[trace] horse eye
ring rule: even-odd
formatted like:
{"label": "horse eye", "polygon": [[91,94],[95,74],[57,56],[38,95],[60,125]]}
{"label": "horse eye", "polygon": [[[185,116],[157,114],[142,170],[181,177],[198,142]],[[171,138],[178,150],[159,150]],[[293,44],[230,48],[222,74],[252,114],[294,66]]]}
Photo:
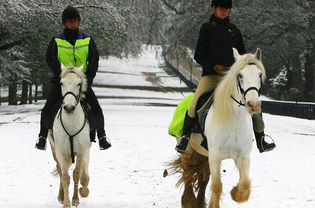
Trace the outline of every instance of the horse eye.
{"label": "horse eye", "polygon": [[81,84],[81,83],[79,83],[78,85],[80,88]]}
{"label": "horse eye", "polygon": [[238,75],[239,79],[243,79],[243,75],[241,74]]}
{"label": "horse eye", "polygon": [[60,82],[60,86],[63,86],[63,84],[64,83]]}

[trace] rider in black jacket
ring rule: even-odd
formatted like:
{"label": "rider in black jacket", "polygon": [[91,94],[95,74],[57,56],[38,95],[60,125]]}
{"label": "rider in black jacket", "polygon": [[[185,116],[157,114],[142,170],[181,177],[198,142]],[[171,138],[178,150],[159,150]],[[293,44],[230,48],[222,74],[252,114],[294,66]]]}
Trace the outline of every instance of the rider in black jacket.
{"label": "rider in black jacket", "polygon": [[[79,31],[79,26],[81,18],[79,12],[73,7],[69,6],[62,12],[62,22],[65,26],[64,32],[56,35],[51,39],[47,49],[46,58],[47,64],[52,71],[53,75],[51,90],[41,114],[40,130],[39,137],[36,143],[35,147],[41,150],[45,150],[48,131],[52,124],[56,111],[56,107],[60,106],[62,99],[60,82],[61,64],[58,60],[58,47],[55,38],[62,38],[73,46],[75,45],[77,39],[91,37],[88,47],[87,68],[86,75],[88,86],[87,90],[85,93],[85,102],[91,106],[91,110],[96,119],[95,123],[99,140],[99,144],[101,151],[112,146],[107,140],[104,128],[104,117],[100,106],[94,92],[91,87],[94,78],[98,69],[99,53],[92,37]],[[95,130],[90,131],[91,141],[94,141],[95,134]]]}
{"label": "rider in black jacket", "polygon": [[[232,5],[232,0],[212,0],[212,5],[214,12],[211,16],[209,22],[203,24],[200,31],[194,58],[195,58],[196,62],[202,66],[202,77],[200,80],[190,107],[186,114],[183,127],[182,135],[175,149],[180,153],[185,152],[188,145],[193,125],[196,119],[196,107],[199,97],[206,92],[214,90],[221,79],[223,72],[227,70],[234,62],[233,52],[232,48],[236,48],[240,54],[246,53],[241,33],[234,24],[230,23],[229,16]],[[260,152],[264,152],[269,151],[275,148],[275,143],[269,143],[265,142],[264,125],[261,114],[254,114],[253,119],[254,130],[257,146]]]}

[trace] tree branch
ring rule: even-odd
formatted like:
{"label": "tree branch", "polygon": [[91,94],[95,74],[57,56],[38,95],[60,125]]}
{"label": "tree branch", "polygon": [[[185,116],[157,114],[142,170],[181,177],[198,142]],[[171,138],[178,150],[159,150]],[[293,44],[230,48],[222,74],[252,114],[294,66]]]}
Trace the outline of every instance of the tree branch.
{"label": "tree branch", "polygon": [[182,11],[178,11],[175,6],[173,6],[165,0],[162,0],[162,1],[169,9],[173,11],[178,15],[182,15],[185,13]]}
{"label": "tree branch", "polygon": [[14,41],[10,43],[2,45],[0,45],[0,51],[3,51],[11,48],[18,45],[20,45],[24,42],[21,40],[16,40],[18,41]]}

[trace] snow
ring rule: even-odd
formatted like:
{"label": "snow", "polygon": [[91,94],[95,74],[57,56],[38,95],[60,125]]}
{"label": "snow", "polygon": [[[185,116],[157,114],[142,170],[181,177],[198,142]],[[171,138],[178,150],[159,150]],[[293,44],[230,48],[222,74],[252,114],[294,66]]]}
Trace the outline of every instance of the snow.
{"label": "snow", "polygon": [[[163,171],[166,167],[166,163],[176,158],[177,154],[174,149],[176,140],[167,134],[167,129],[176,105],[183,96],[180,92],[167,91],[163,92],[132,89],[103,88],[99,87],[94,91],[102,97],[100,101],[105,117],[105,125],[107,133],[113,145],[109,150],[99,151],[97,143],[92,145],[90,167],[90,196],[85,199],[80,198],[80,208],[98,208],[102,207],[117,208],[146,208],[150,207],[165,208],[179,208],[181,195],[183,190],[174,187],[179,176],[162,177]],[[252,180],[252,192],[248,202],[239,205],[230,198],[229,192],[237,182],[238,178],[237,170],[231,160],[223,161],[222,168],[223,194],[221,198],[222,207],[227,208],[237,207],[242,208],[287,208],[296,207],[311,208],[315,207],[315,179],[314,175],[315,153],[315,137],[314,120],[309,120],[264,114],[266,126],[266,133],[273,137],[277,145],[276,149],[268,153],[260,154],[255,146],[252,151],[250,175]],[[2,105],[0,109],[0,134],[3,140],[0,149],[0,184],[0,207],[22,208],[36,208],[45,207],[49,208],[62,207],[57,201],[59,179],[51,174],[55,165],[49,149],[45,152],[37,150],[34,146],[39,129],[40,110],[45,103],[41,101],[31,105],[12,106]],[[142,72],[155,72],[160,74],[164,73],[158,66],[162,60],[149,49],[137,60],[120,60],[111,57],[101,62],[101,71],[113,71],[127,74],[120,80],[110,84],[105,75],[102,79],[95,80],[95,84],[131,85],[138,81],[133,74],[142,74]],[[178,78],[170,76],[166,79],[172,80],[177,86],[183,87]],[[142,79],[140,86],[144,85],[158,87],[154,84],[147,83]],[[109,78],[116,75],[108,73]],[[208,190],[207,197],[210,195]]]}

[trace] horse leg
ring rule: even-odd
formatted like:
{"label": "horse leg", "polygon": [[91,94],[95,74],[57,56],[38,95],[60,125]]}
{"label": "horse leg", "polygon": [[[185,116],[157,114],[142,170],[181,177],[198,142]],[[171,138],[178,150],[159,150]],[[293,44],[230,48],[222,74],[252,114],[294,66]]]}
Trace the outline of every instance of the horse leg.
{"label": "horse leg", "polygon": [[63,156],[59,156],[59,158],[57,153],[58,162],[59,160],[60,162],[60,166],[61,172],[60,179],[61,177],[61,182],[64,194],[63,195],[63,202],[64,208],[70,208],[71,206],[70,200],[69,197],[69,190],[70,178],[68,170],[71,164],[68,158],[67,158]]}
{"label": "horse leg", "polygon": [[205,195],[206,189],[209,179],[209,175],[205,176],[204,175],[200,175],[198,181],[199,190],[198,192],[196,204],[196,208],[205,208],[206,206],[205,199]]}
{"label": "horse leg", "polygon": [[190,167],[192,162],[192,157],[194,157],[190,154],[181,154],[180,159],[180,165],[183,171],[181,180],[184,182],[184,191],[182,196],[181,199],[182,208],[196,208],[194,207],[196,200],[196,199],[193,188],[193,180]]}
{"label": "horse leg", "polygon": [[193,191],[193,188],[191,184],[187,184],[185,181],[185,185],[184,192],[181,199],[182,204],[182,208],[195,208],[195,203],[196,199],[195,195]]}
{"label": "horse leg", "polygon": [[220,208],[220,203],[219,205],[220,200],[220,196],[222,192],[222,184],[220,176],[220,167],[221,161],[218,159],[213,158],[209,156],[209,162],[211,177],[211,192],[212,192],[210,201],[209,208]]}
{"label": "horse leg", "polygon": [[89,163],[90,155],[89,150],[87,150],[84,155],[84,157],[82,166],[82,173],[81,177],[80,182],[82,186],[79,190],[80,195],[85,198],[86,197],[88,197],[89,193],[89,191],[88,186],[90,177],[89,176]]}
{"label": "horse leg", "polygon": [[56,155],[55,147],[54,144],[50,143],[51,150],[53,155],[53,159],[54,159],[56,163],[56,167],[57,173],[54,174],[58,174],[60,179],[60,184],[59,188],[58,201],[59,203],[63,204],[64,198],[64,193],[62,185],[61,174],[61,169],[58,161]]}
{"label": "horse leg", "polygon": [[236,160],[235,163],[239,170],[239,173],[240,177],[238,185],[233,188],[230,193],[233,200],[237,202],[243,202],[248,200],[250,193],[250,189],[251,183],[249,177],[249,170],[250,162],[248,158],[241,158],[243,159]]}
{"label": "horse leg", "polygon": [[78,156],[77,159],[76,166],[73,172],[74,189],[72,200],[72,205],[75,206],[79,205],[78,188],[78,186],[82,170],[82,164],[80,156]]}

